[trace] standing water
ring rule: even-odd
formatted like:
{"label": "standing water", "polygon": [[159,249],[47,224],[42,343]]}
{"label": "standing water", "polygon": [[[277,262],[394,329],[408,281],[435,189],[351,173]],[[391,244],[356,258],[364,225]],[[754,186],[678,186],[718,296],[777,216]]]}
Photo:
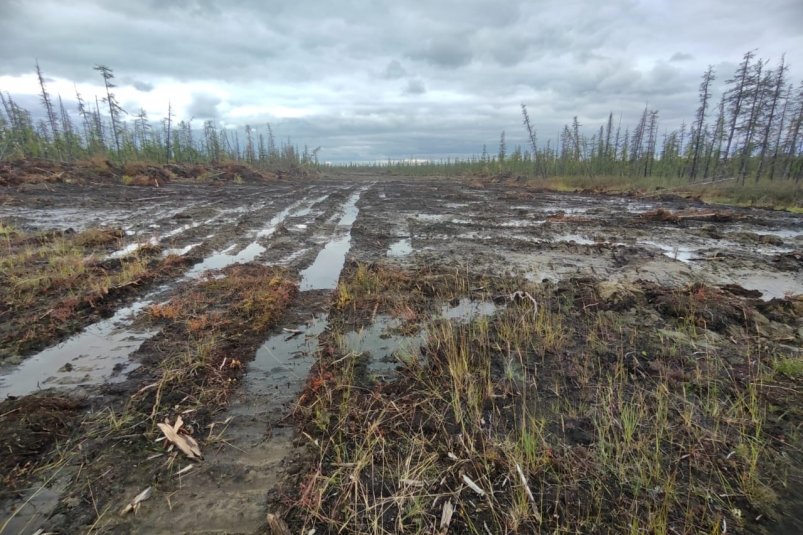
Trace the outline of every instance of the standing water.
{"label": "standing water", "polygon": [[310,266],[301,272],[300,291],[334,289],[337,285],[346,257],[351,245],[351,228],[359,213],[357,203],[365,189],[353,193],[346,203],[343,208],[343,214],[336,227],[335,234],[344,233],[329,241]]}

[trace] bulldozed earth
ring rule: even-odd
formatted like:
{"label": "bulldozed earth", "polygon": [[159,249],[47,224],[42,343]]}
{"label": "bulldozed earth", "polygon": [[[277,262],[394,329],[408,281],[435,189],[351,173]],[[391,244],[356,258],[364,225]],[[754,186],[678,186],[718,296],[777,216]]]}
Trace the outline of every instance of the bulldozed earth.
{"label": "bulldozed earth", "polygon": [[664,193],[624,196],[542,191],[532,184],[334,172],[290,178],[238,169],[132,169],[128,179],[44,168],[41,164],[0,168],[0,426],[0,533],[800,533],[803,496],[803,218],[787,212],[718,206]]}

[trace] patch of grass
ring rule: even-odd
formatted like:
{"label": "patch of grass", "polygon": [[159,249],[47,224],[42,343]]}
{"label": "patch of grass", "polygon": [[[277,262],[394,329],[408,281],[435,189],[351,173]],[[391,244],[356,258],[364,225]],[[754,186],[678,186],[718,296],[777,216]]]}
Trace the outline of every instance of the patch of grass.
{"label": "patch of grass", "polygon": [[772,366],[775,371],[791,379],[798,379],[803,378],[803,357],[797,356],[789,356],[785,357],[780,357],[773,360]]}
{"label": "patch of grass", "polygon": [[153,380],[153,387],[132,398],[131,405],[126,409],[148,414],[153,426],[167,414],[176,411],[178,407],[209,410],[224,403],[237,379],[241,375],[243,362],[252,358],[266,331],[277,322],[297,290],[297,284],[286,271],[273,269],[254,264],[232,266],[224,270],[222,278],[209,278],[163,304],[151,306],[147,313],[152,322],[161,326],[161,333],[152,343],[161,349],[159,360],[149,360],[146,366]]}
{"label": "patch of grass", "polygon": [[471,295],[482,299],[510,293],[519,288],[521,280],[517,279],[505,279],[489,275],[470,275],[461,265],[451,269],[439,268],[422,268],[412,272],[404,271],[395,266],[378,263],[351,262],[345,266],[342,277],[335,294],[335,308],[344,313],[362,316],[384,313],[403,318],[413,318],[432,310],[439,302],[450,301],[459,296]]}
{"label": "patch of grass", "polygon": [[81,233],[63,232],[27,233],[15,230],[6,234],[5,254],[0,257],[0,313],[4,319],[0,327],[0,359],[17,359],[24,355],[75,331],[93,319],[107,312],[112,302],[122,296],[135,292],[144,284],[156,278],[174,275],[187,266],[186,258],[177,262],[175,258],[158,259],[156,250],[144,248],[122,259],[102,259],[119,247],[124,234],[120,229],[87,229]]}
{"label": "patch of grass", "polygon": [[0,221],[0,236],[4,239],[8,239],[12,236],[17,234],[17,230],[11,225],[7,224],[4,222]]}
{"label": "patch of grass", "polygon": [[510,186],[513,190],[530,189],[535,188],[560,192],[585,191],[601,194],[631,194],[645,196],[671,194],[703,200],[708,203],[781,209],[799,213],[803,208],[803,190],[800,184],[790,180],[762,181],[758,183],[750,181],[743,185],[738,180],[722,180],[713,182],[689,183],[687,179],[675,177],[583,176],[556,176],[547,178],[530,178],[525,181],[508,180]]}
{"label": "patch of grass", "polygon": [[[383,294],[381,303],[374,296],[377,287],[394,287],[379,267],[354,268],[341,282],[349,303],[329,318],[332,329],[298,407],[313,459],[296,481],[290,480],[286,517],[296,531],[320,530],[343,533],[440,533],[444,510],[453,510],[448,532],[463,533],[631,533],[714,532],[755,529],[755,518],[771,519],[776,515],[785,471],[794,469],[788,455],[799,459],[799,450],[776,439],[778,426],[794,433],[787,418],[770,409],[788,387],[771,383],[770,366],[778,366],[761,348],[768,343],[735,317],[722,319],[733,340],[716,336],[702,353],[684,332],[673,338],[658,333],[682,329],[690,316],[700,338],[712,327],[708,309],[725,296],[698,286],[683,293],[647,284],[633,292],[631,311],[621,311],[616,297],[602,298],[593,280],[577,279],[549,287],[514,281],[498,282],[499,288],[516,285],[536,300],[510,301],[490,318],[480,317],[468,322],[434,319],[422,325],[429,337],[420,358],[406,359],[391,382],[367,381],[360,370],[366,358],[342,343],[339,331],[367,310],[403,297]],[[449,295],[457,288],[474,288],[472,277],[467,274],[430,295]],[[733,296],[723,306],[747,310],[749,303]],[[658,295],[670,296],[663,303],[655,302]],[[783,410],[795,409],[787,399]],[[391,280],[406,280],[399,272]],[[396,290],[409,294],[403,283]],[[409,275],[419,285],[421,276]]]}

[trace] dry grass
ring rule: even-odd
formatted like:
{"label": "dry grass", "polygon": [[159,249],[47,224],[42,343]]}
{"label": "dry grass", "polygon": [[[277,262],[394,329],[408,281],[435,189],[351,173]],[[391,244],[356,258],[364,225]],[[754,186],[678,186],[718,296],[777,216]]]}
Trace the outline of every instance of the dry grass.
{"label": "dry grass", "polygon": [[143,248],[124,258],[102,260],[108,253],[120,247],[124,233],[118,229],[90,229],[80,233],[56,232],[27,233],[5,225],[2,232],[4,253],[0,259],[0,315],[2,322],[0,329],[0,359],[18,358],[76,331],[98,316],[107,313],[112,302],[120,297],[135,292],[144,284],[156,278],[173,275],[186,267],[187,260],[174,258],[158,259],[158,250]]}
{"label": "dry grass", "polygon": [[[606,176],[591,177],[585,176],[551,177],[547,179],[530,179],[525,184],[525,188],[535,188],[561,192],[586,191],[604,194],[651,196],[669,193],[702,200],[710,203],[745,206],[765,207],[800,212],[803,195],[800,183],[790,180],[763,181],[756,183],[749,181],[743,186],[738,180],[721,180],[714,182],[691,184],[686,179],[678,178]],[[515,182],[510,186],[521,187],[521,182]]]}
{"label": "dry grass", "polygon": [[[224,403],[242,370],[242,363],[252,358],[256,348],[269,328],[276,324],[296,292],[297,285],[287,272],[253,264],[231,266],[222,272],[225,276],[218,278],[209,278],[166,303],[150,307],[147,314],[151,319],[162,327],[162,333],[153,344],[170,349],[154,364],[156,373],[155,387],[133,398],[134,404],[147,406],[155,422],[162,419],[166,395],[181,400],[189,406],[218,406]],[[176,406],[172,401],[166,409],[175,410]]]}
{"label": "dry grass", "polygon": [[160,333],[144,344],[134,356],[142,365],[130,375],[129,383],[136,386],[130,395],[119,398],[119,402],[98,408],[85,417],[80,432],[64,447],[74,466],[81,466],[68,489],[66,499],[83,506],[70,512],[71,527],[80,532],[115,532],[117,517],[113,512],[119,508],[119,489],[152,486],[158,492],[171,492],[179,480],[169,476],[187,465],[177,451],[165,454],[164,445],[155,441],[161,434],[156,424],[167,420],[174,423],[180,414],[184,422],[184,429],[200,443],[201,450],[212,447],[219,439],[210,426],[215,413],[224,407],[244,371],[245,363],[253,357],[267,335],[267,331],[277,323],[297,291],[297,283],[287,271],[254,264],[230,266],[219,273],[185,289],[165,304],[153,307],[145,314],[147,321],[160,328]]}
{"label": "dry grass", "polygon": [[[332,333],[298,407],[314,458],[290,495],[287,517],[297,531],[333,533],[443,533],[444,510],[453,508],[449,533],[719,533],[751,530],[777,516],[785,502],[779,497],[788,470],[796,470],[787,460],[801,456],[790,414],[800,417],[800,391],[782,375],[790,366],[765,349],[773,344],[758,337],[748,322],[722,326],[734,340],[723,338],[700,321],[722,295],[696,287],[682,293],[653,287],[634,288],[624,307],[621,294],[601,296],[594,281],[574,280],[556,287],[521,286],[536,298],[537,308],[528,299],[510,303],[491,318],[478,318],[467,323],[435,319],[425,325],[429,338],[421,358],[407,359],[392,382],[366,383],[360,364],[363,357],[337,341],[344,339]],[[344,318],[361,307],[357,288],[368,287],[365,270],[356,269],[340,285],[353,298]],[[734,306],[752,307],[751,301],[731,297]],[[667,296],[662,305],[653,303],[659,294]],[[673,295],[682,304],[667,305]],[[467,277],[459,287],[472,287]]]}
{"label": "dry grass", "polygon": [[364,318],[383,313],[409,320],[416,319],[443,301],[449,301],[457,297],[468,295],[490,297],[508,294],[518,288],[520,281],[488,275],[469,274],[463,267],[447,268],[422,268],[412,272],[404,271],[395,266],[378,263],[351,262],[345,267],[335,294],[334,307],[342,313]]}

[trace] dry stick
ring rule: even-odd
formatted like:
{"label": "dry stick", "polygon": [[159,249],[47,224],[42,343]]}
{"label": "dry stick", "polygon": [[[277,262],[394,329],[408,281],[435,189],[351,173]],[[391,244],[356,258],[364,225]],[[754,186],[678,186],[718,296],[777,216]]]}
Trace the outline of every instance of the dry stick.
{"label": "dry stick", "polygon": [[534,515],[539,524],[543,523],[542,522],[542,518],[531,490],[529,487],[527,480],[519,464],[516,462],[516,468],[522,484],[525,490],[528,497],[531,502]]}
{"label": "dry stick", "polygon": [[443,506],[439,527],[441,532],[445,533],[448,529],[454,512],[454,508],[451,502],[451,500],[447,499]]}

